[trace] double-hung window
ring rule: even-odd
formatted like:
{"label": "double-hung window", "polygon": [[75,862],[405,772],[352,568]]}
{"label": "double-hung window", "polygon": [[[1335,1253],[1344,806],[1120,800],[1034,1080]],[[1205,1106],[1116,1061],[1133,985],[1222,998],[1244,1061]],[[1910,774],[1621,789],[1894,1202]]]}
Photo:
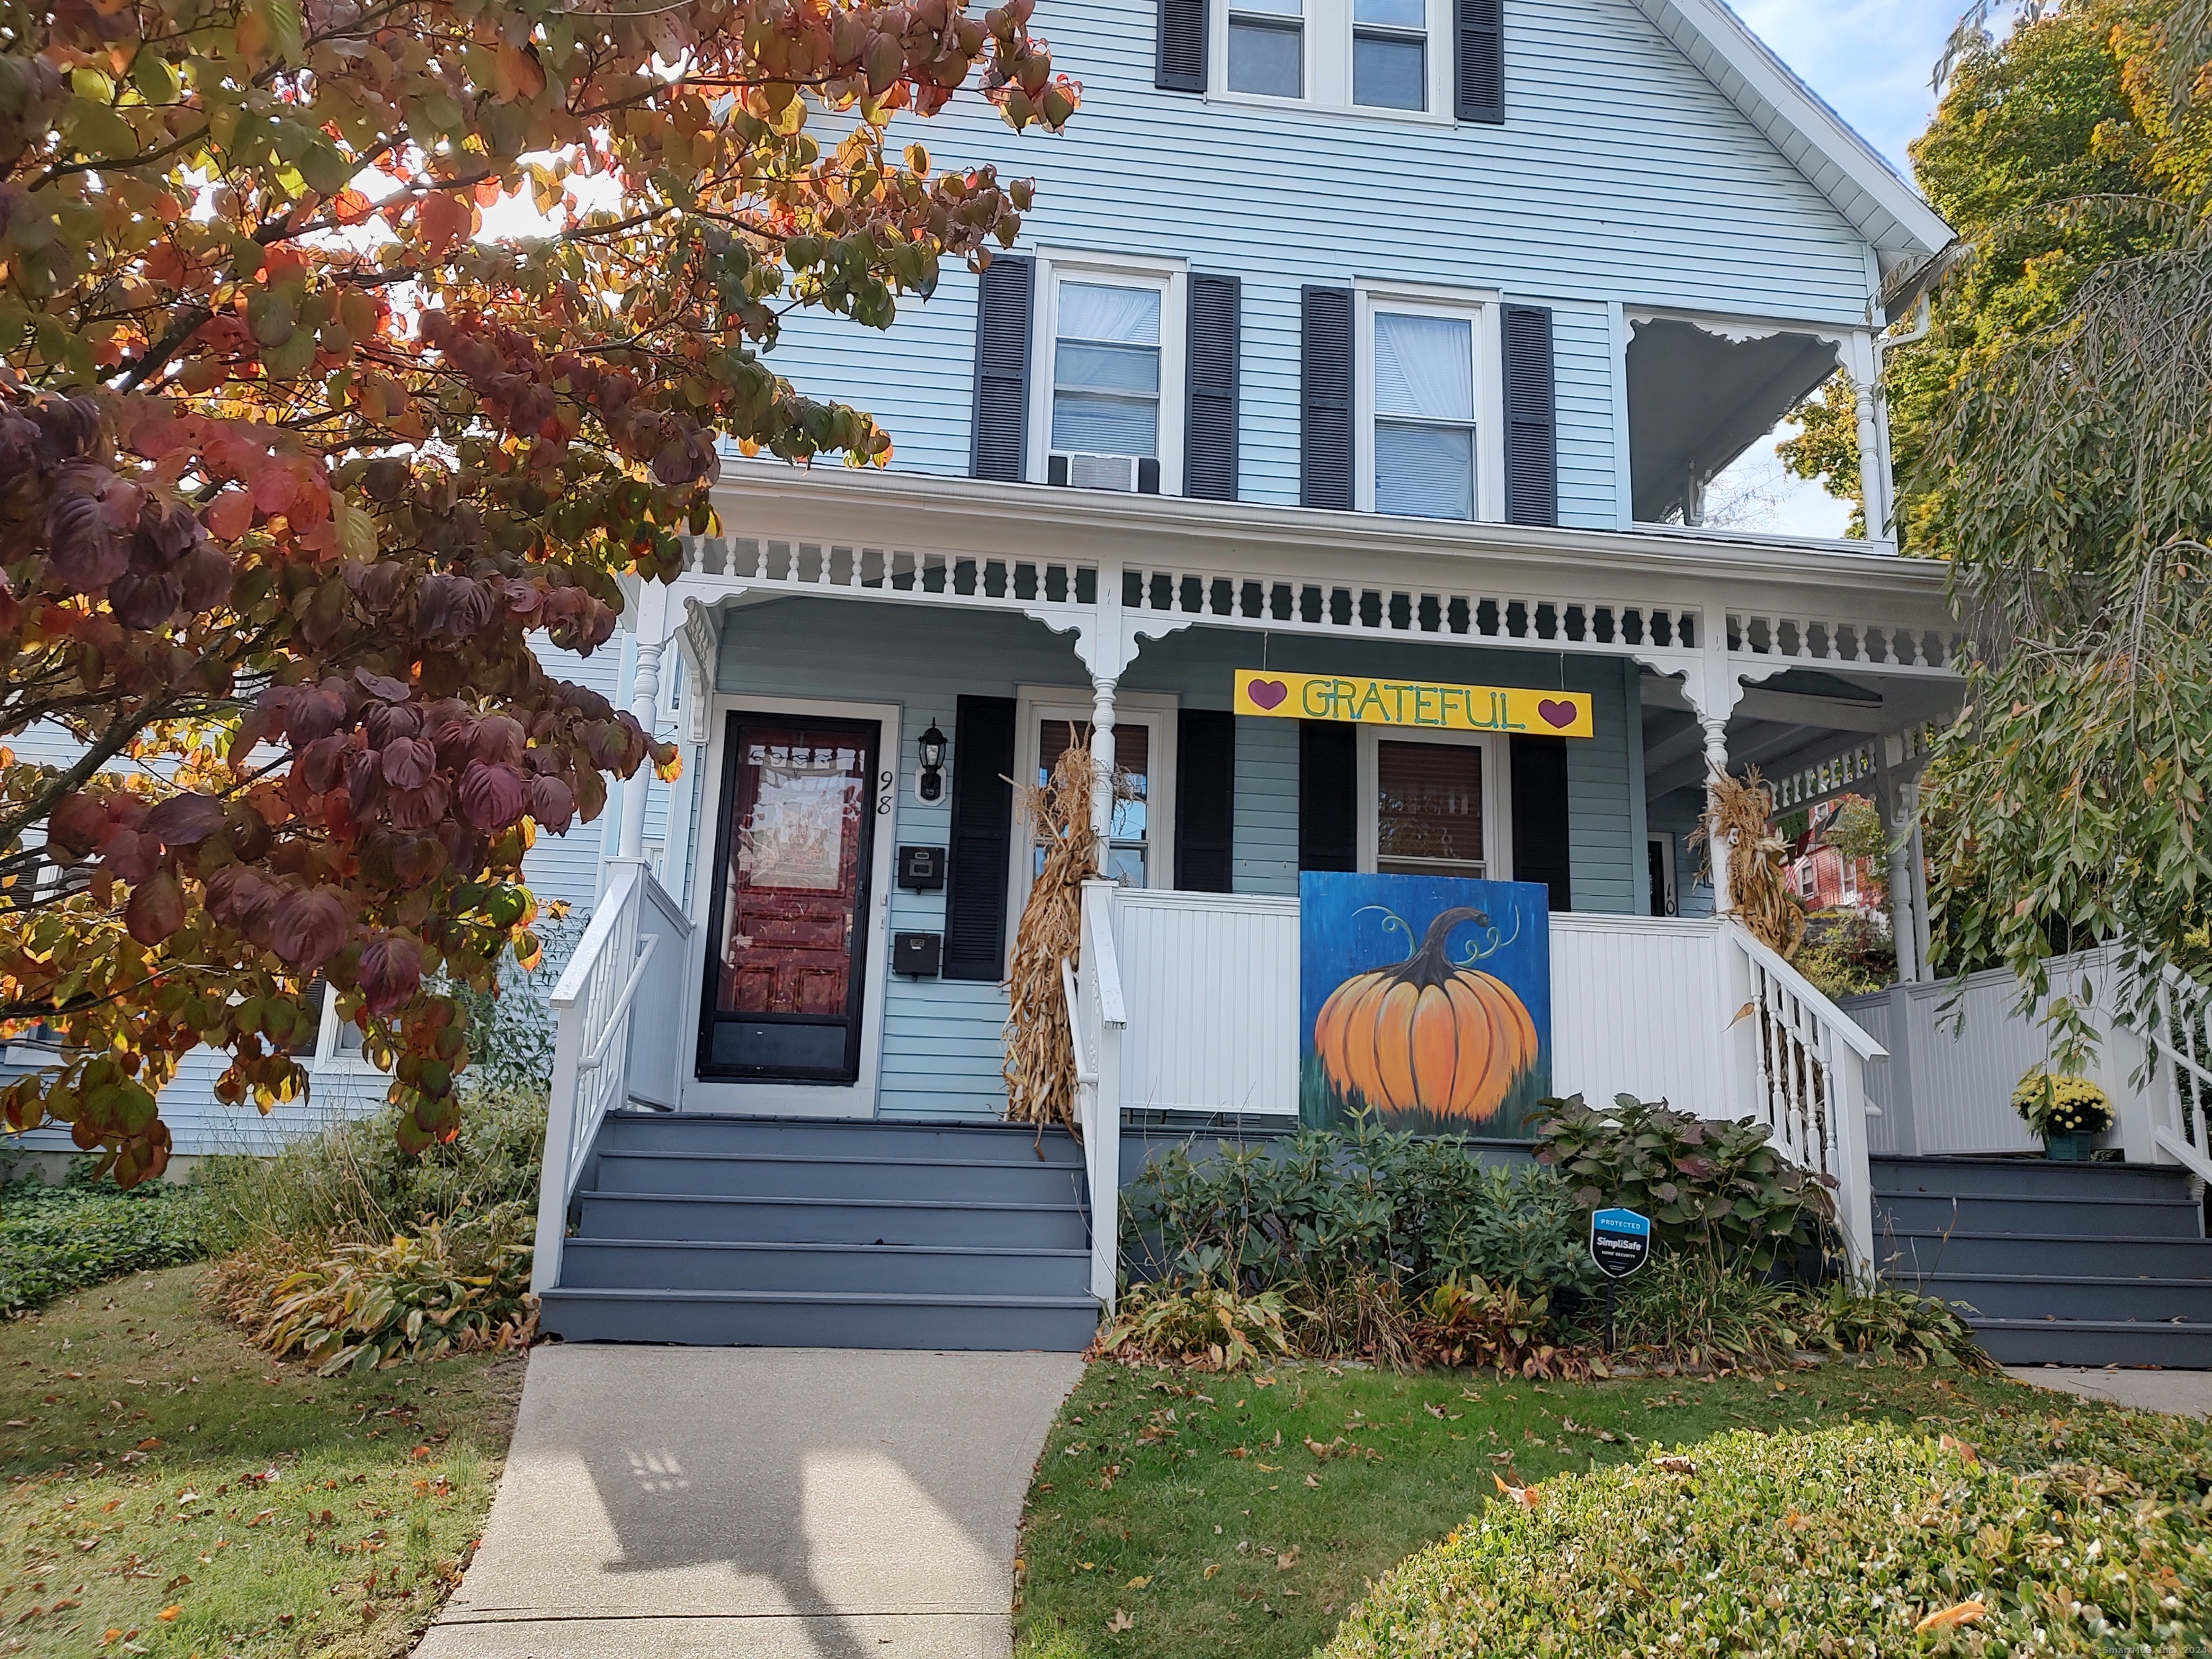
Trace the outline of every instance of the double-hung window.
{"label": "double-hung window", "polygon": [[1429,0],[1352,0],[1352,104],[1362,106],[1419,111],[1428,108],[1427,31]]}
{"label": "double-hung window", "polygon": [[1386,514],[1454,520],[1495,519],[1502,516],[1502,454],[1498,452],[1494,336],[1496,307],[1487,302],[1362,291],[1358,443],[1360,507]]}
{"label": "double-hung window", "polygon": [[1445,120],[1454,118],[1454,0],[1210,0],[1207,90],[1214,96],[1297,104],[1337,112]]}
{"label": "double-hung window", "polygon": [[1110,263],[1082,258],[1040,255],[1042,307],[1036,381],[1041,388],[1032,431],[1033,477],[1048,483],[1147,493],[1181,493],[1186,301],[1182,267],[1161,262]]}
{"label": "double-hung window", "polygon": [[1228,0],[1226,87],[1232,93],[1296,100],[1304,96],[1304,0]]}

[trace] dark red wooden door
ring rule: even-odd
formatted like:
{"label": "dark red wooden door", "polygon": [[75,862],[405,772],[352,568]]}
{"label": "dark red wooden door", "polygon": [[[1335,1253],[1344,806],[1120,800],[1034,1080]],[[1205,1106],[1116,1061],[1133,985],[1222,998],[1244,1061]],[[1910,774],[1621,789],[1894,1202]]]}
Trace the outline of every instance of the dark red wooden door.
{"label": "dark red wooden door", "polygon": [[699,1059],[700,1075],[849,1082],[857,1077],[865,981],[878,728],[871,725],[736,714],[730,717],[715,878],[717,884]]}

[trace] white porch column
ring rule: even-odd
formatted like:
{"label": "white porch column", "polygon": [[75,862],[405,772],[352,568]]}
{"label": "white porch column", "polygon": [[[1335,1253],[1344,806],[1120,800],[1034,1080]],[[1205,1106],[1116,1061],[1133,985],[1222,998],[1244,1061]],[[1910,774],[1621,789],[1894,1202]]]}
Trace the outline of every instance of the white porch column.
{"label": "white porch column", "polygon": [[[659,665],[666,645],[641,629],[639,638],[631,711],[649,738],[655,734],[659,693]],[[617,856],[625,860],[641,860],[648,792],[653,774],[649,757],[624,783],[622,820]]]}
{"label": "white porch column", "polygon": [[1885,817],[1890,848],[1888,873],[1889,908],[1899,983],[1917,983],[1923,978],[1918,948],[1919,932],[1914,884],[1911,878],[1911,849],[1913,836],[1904,812]]}
{"label": "white porch column", "polygon": [[1883,441],[1878,391],[1880,361],[1870,334],[1853,334],[1844,353],[1845,367],[1854,383],[1862,493],[1867,535],[1871,541],[1894,540],[1895,532],[1890,522],[1893,513],[1886,445]]}
{"label": "white porch column", "polygon": [[[1713,782],[1727,774],[1728,757],[1726,737],[1727,715],[1723,714],[1700,714],[1699,720],[1704,732],[1704,754],[1708,766],[1707,800],[1709,815],[1715,805]],[[1731,849],[1717,833],[1710,837],[1709,850],[1714,880],[1716,915],[1728,915],[1734,908],[1729,875]]]}
{"label": "white porch column", "polygon": [[1115,700],[1117,677],[1094,674],[1092,734],[1091,748],[1096,770],[1091,804],[1091,826],[1099,841],[1097,871],[1102,878],[1109,873],[1110,849],[1109,844],[1114,805],[1114,774],[1115,763]]}
{"label": "white porch column", "polygon": [[1932,965],[1931,917],[1928,890],[1926,858],[1919,811],[1917,781],[1909,787],[1912,802],[1912,821],[1909,852],[1909,870],[1917,966],[1920,981],[1932,981],[1936,976]]}

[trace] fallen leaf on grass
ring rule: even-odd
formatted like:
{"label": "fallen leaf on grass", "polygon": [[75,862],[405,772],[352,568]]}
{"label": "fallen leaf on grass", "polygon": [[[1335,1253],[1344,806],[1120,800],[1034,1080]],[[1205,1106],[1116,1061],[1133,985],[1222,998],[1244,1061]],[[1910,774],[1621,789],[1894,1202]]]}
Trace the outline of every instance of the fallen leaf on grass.
{"label": "fallen leaf on grass", "polygon": [[1665,1473],[1692,1477],[1698,1474],[1698,1464],[1692,1459],[1684,1455],[1662,1455],[1654,1461],[1656,1468]]}
{"label": "fallen leaf on grass", "polygon": [[1209,1582],[1221,1571],[1221,1565],[1218,1563],[1208,1564],[1204,1571],[1203,1578]]}
{"label": "fallen leaf on grass", "polygon": [[1295,1546],[1288,1552],[1277,1555],[1276,1565],[1279,1571],[1287,1571],[1296,1565],[1302,1546]]}
{"label": "fallen leaf on grass", "polygon": [[1135,1620],[1125,1611],[1119,1608],[1108,1622],[1106,1627],[1109,1633],[1124,1633],[1133,1629]]}
{"label": "fallen leaf on grass", "polygon": [[1319,1488],[1322,1483],[1317,1476],[1310,1473],[1304,1476],[1304,1484],[1310,1488]]}
{"label": "fallen leaf on grass", "polygon": [[179,1617],[183,1610],[180,1604],[173,1604],[161,1610],[156,1615],[157,1619],[164,1622],[173,1622]]}
{"label": "fallen leaf on grass", "polygon": [[1129,1589],[1141,1589],[1152,1582],[1152,1575],[1140,1575],[1131,1577],[1124,1587]]}
{"label": "fallen leaf on grass", "polygon": [[1979,1598],[1965,1601],[1925,1616],[1915,1626],[1916,1634],[1950,1629],[1979,1621],[1988,1610]]}

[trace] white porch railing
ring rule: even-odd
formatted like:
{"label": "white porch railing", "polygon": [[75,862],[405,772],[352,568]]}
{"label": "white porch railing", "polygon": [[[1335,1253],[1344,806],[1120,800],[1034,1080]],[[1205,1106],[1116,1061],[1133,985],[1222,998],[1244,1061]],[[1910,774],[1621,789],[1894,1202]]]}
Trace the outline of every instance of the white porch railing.
{"label": "white porch railing", "polygon": [[673,1008],[681,998],[690,922],[641,862],[614,860],[606,890],[550,999],[556,1015],[556,1040],[531,1288],[538,1292],[557,1284],[568,1211],[605,1113],[635,1100],[665,1108],[675,1107],[680,1061],[671,1045],[630,1017],[641,998],[648,1006]]}
{"label": "white porch railing", "polygon": [[2154,1112],[2153,1135],[2156,1147],[2179,1161],[2201,1179],[2212,1182],[2212,1131],[2208,1131],[2207,1111],[2212,1105],[2212,1020],[2208,1020],[2208,1003],[2201,988],[2190,987],[2177,969],[2168,967],[2162,975],[2157,1002],[2157,1025],[2150,1042],[2160,1064],[2149,1082]]}
{"label": "white porch railing", "polygon": [[[1738,925],[1710,920],[1566,914],[1552,917],[1553,1087],[1604,1105],[1624,1091],[1718,1120],[1751,1116],[1767,1125],[1785,1156],[1836,1181],[1839,1218],[1855,1260],[1865,1263],[1872,1238],[1865,1067],[1884,1056],[1881,1045]],[[1299,906],[1289,898],[1117,890],[1101,884],[1086,891],[1085,963],[1099,961],[1093,936],[1116,948],[1105,960],[1125,994],[1125,1021],[1109,1026],[1080,974],[1069,978],[1095,1212],[1112,1214],[1109,1184],[1119,1164],[1094,1156],[1113,1099],[1125,1109],[1174,1109],[1294,1119],[1297,1110]],[[1094,1230],[1094,1281],[1110,1285],[1116,1264],[1103,1253],[1104,1234]]]}
{"label": "white porch railing", "polygon": [[1061,961],[1061,976],[1076,1058],[1078,1121],[1085,1157],[1091,1210],[1091,1291],[1110,1316],[1117,1297],[1118,1276],[1121,1033],[1127,1022],[1111,913],[1115,884],[1099,878],[1084,885],[1079,969]]}
{"label": "white porch railing", "polygon": [[1874,1236],[1868,1146],[1866,1066],[1887,1057],[1884,1048],[1784,959],[1736,922],[1723,921],[1718,935],[1731,972],[1731,1000],[1740,991],[1745,998],[1729,1020],[1740,1047],[1749,1050],[1748,1076],[1753,1116],[1770,1128],[1774,1142],[1788,1158],[1832,1182],[1840,1231],[1855,1267],[1868,1271],[1874,1264]]}
{"label": "white porch railing", "polygon": [[[1884,1114],[1874,1125],[1873,1151],[1911,1155],[1982,1155],[2034,1152],[2039,1144],[2010,1104],[2013,1091],[2026,1072],[2050,1064],[2050,1038],[2039,1018],[2018,1012],[2019,983],[2011,969],[2000,967],[1955,980],[1896,986],[1844,1002],[1845,1011],[1888,1046],[1893,1060],[1872,1082],[1873,1097]],[[2212,1106],[2212,1043],[2202,1001],[2177,975],[2162,983],[2148,1034],[2121,1022],[2118,952],[2100,948],[2052,958],[2045,964],[2052,995],[2068,997],[2084,1013],[2097,1042],[2084,1073],[2107,1093],[2115,1115],[2112,1141],[2130,1163],[2177,1162],[2212,1181],[2206,1110]]]}

